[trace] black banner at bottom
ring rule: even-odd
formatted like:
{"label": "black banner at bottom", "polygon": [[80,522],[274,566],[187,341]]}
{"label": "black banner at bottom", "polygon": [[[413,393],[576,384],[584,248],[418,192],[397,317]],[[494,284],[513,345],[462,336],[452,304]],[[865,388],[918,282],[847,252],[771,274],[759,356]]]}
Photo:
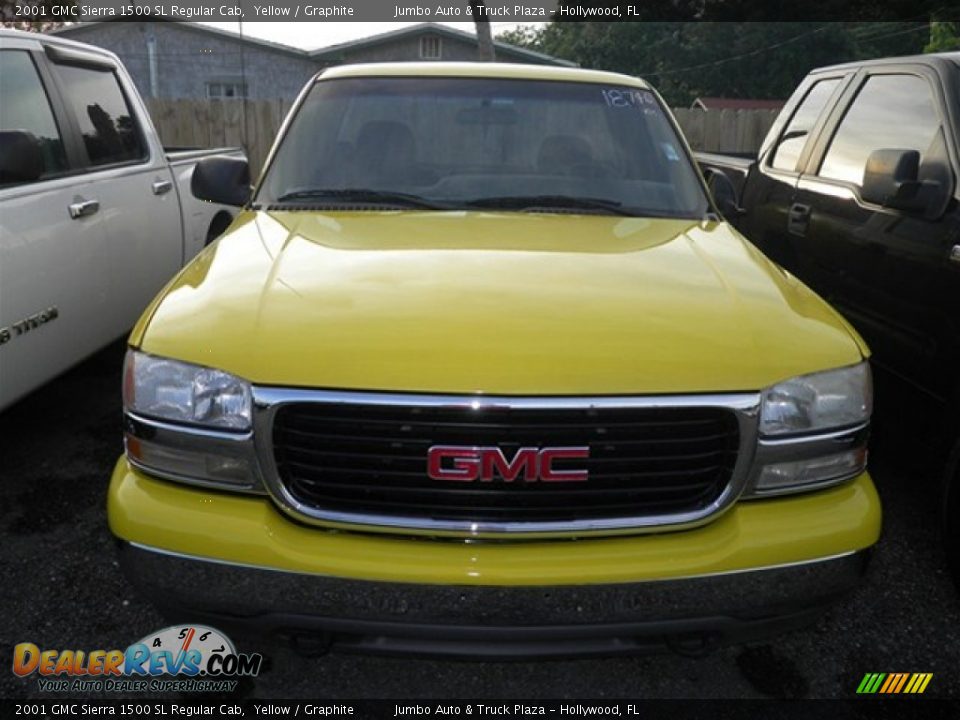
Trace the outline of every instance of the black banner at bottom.
{"label": "black banner at bottom", "polygon": [[220,699],[146,700],[45,698],[41,700],[0,700],[0,718],[84,718],[89,717],[184,718],[188,717],[263,718],[291,717],[304,718],[471,718],[525,718],[542,717],[565,718],[667,718],[671,720],[754,718],[761,720],[827,718],[831,719],[887,717],[932,720],[960,717],[960,701],[929,698],[866,698],[854,700],[573,700],[301,700],[238,700]]}

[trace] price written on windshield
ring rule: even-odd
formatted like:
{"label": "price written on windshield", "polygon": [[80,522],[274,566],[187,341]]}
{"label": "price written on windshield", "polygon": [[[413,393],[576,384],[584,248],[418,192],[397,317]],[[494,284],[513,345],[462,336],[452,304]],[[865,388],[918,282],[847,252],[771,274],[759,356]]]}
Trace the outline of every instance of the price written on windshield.
{"label": "price written on windshield", "polygon": [[603,97],[607,105],[614,108],[635,108],[642,109],[651,108],[656,108],[657,104],[652,94],[645,91],[621,88],[609,88],[601,91]]}

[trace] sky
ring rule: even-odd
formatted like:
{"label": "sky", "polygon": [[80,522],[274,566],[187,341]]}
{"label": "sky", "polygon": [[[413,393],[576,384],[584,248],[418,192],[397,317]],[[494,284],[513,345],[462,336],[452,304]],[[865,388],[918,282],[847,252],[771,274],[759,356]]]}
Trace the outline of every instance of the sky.
{"label": "sky", "polygon": [[[398,29],[413,24],[401,22],[243,22],[243,33],[246,35],[295,47],[310,50]],[[492,22],[491,26],[494,36],[505,30],[521,25],[535,26],[543,23]],[[208,25],[232,32],[239,32],[239,24],[235,22],[205,22],[200,24]],[[472,33],[474,29],[472,21],[458,23],[442,23],[458,29]]]}

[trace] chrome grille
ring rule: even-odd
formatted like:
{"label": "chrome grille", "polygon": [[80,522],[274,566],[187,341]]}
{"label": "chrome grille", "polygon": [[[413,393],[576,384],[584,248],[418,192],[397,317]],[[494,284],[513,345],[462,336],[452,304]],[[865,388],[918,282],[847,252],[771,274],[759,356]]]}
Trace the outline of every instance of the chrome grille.
{"label": "chrome grille", "polygon": [[[268,433],[272,484],[285,508],[308,519],[358,523],[392,529],[494,532],[623,529],[695,523],[726,507],[740,490],[745,451],[753,442],[755,396],[703,397],[644,399],[526,399],[319,393],[292,391],[294,396],[270,403],[263,429]],[[588,481],[580,483],[509,482],[457,483],[434,480],[427,475],[427,451],[434,445],[497,447],[509,458],[521,447],[585,446],[590,448],[590,458],[570,462],[590,472]]]}

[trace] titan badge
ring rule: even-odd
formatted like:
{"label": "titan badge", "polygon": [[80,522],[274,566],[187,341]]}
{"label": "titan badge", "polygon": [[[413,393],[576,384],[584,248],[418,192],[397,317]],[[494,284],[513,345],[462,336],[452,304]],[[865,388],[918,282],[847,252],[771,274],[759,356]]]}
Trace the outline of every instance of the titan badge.
{"label": "titan badge", "polygon": [[52,306],[44,310],[28,317],[9,326],[0,328],[0,347],[11,340],[58,318],[59,312],[57,306]]}

